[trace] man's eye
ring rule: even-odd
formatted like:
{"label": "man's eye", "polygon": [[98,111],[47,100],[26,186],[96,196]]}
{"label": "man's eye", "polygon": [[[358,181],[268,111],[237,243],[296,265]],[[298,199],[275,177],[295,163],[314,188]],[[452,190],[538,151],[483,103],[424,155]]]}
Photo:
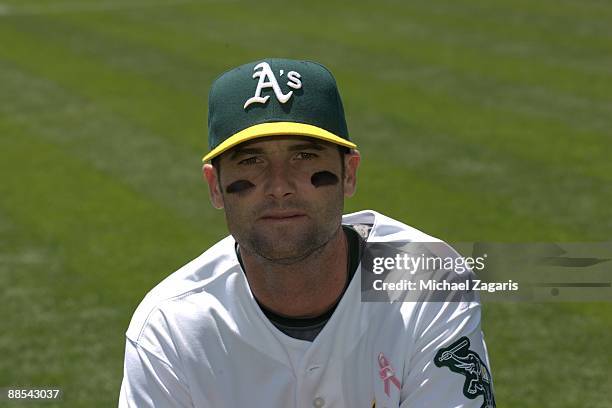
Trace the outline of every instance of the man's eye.
{"label": "man's eye", "polygon": [[307,152],[300,152],[296,154],[296,158],[302,160],[310,160],[316,158],[317,156],[316,154]]}
{"label": "man's eye", "polygon": [[256,164],[259,162],[257,157],[250,157],[246,159],[244,159],[238,162],[239,165],[251,165]]}

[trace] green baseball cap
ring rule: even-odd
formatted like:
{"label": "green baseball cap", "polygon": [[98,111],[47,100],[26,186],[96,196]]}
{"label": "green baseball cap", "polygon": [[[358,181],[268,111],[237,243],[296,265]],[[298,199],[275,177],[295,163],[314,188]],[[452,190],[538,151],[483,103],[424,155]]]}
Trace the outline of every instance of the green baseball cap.
{"label": "green baseball cap", "polygon": [[327,68],[316,62],[274,58],[270,58],[249,63],[227,71],[213,82],[209,95],[208,129],[209,153],[204,156],[203,161],[208,161],[243,142],[264,136],[295,135],[313,137],[351,148],[356,148],[355,144],[350,141],[342,103],[334,77]]}

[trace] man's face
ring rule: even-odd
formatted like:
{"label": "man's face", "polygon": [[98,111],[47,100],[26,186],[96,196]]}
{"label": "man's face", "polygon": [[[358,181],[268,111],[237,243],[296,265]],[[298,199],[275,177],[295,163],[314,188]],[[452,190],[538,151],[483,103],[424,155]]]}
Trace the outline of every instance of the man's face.
{"label": "man's face", "polygon": [[[219,161],[220,173],[218,179],[214,167],[207,165],[204,170],[210,189],[212,201],[215,207],[224,207],[228,229],[240,246],[271,261],[290,263],[302,259],[327,243],[334,235],[340,226],[345,196],[354,194],[356,170],[359,162],[359,154],[355,152],[340,157],[337,146],[317,139],[293,136],[289,137],[267,137],[242,144],[220,156]],[[343,178],[343,160],[345,169]]]}

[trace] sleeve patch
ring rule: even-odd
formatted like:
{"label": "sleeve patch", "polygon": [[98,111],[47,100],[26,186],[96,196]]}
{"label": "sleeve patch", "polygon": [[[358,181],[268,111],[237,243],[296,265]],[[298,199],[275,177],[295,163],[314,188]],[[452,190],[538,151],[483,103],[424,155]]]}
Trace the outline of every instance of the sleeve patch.
{"label": "sleeve patch", "polygon": [[470,399],[474,399],[482,394],[484,401],[480,408],[495,408],[495,402],[492,390],[491,377],[490,372],[483,361],[476,352],[469,349],[470,345],[469,339],[465,335],[447,347],[439,349],[433,361],[437,367],[448,367],[451,371],[466,376],[463,388],[463,394]]}

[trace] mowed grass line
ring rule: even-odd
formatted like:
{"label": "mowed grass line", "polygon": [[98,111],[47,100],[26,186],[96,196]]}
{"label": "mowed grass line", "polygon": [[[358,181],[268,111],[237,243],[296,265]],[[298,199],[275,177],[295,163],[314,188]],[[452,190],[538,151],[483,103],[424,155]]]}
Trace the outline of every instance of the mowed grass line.
{"label": "mowed grass line", "polygon": [[[2,184],[2,207],[15,218],[44,237],[50,237],[60,242],[69,262],[76,261],[75,268],[86,272],[88,264],[94,268],[91,273],[74,275],[77,279],[95,280],[101,278],[121,294],[122,281],[114,278],[116,273],[133,271],[124,277],[128,283],[132,279],[150,278],[142,270],[158,271],[157,277],[167,275],[168,267],[175,268],[189,259],[174,252],[189,253],[194,257],[200,253],[201,246],[206,247],[212,243],[206,239],[205,232],[199,230],[167,209],[157,205],[121,181],[93,168],[89,164],[64,152],[59,148],[27,133],[4,117],[0,117],[0,126],[3,136],[1,143],[3,153],[2,168],[6,176]],[[113,274],[113,279],[105,279],[106,270]],[[144,255],[155,254],[155,260]]]}
{"label": "mowed grass line", "polygon": [[[516,197],[511,201],[517,210],[527,212],[536,209],[541,209],[545,211],[549,208],[545,205],[537,205],[537,203],[529,202],[529,198],[534,189],[543,188],[549,190],[547,196],[552,197],[559,197],[559,199],[553,199],[552,201],[563,205],[564,201],[560,199],[567,195],[567,192],[577,188],[582,189],[581,194],[574,194],[581,200],[580,205],[580,211],[576,213],[582,217],[582,227],[589,223],[589,214],[605,213],[609,210],[605,207],[601,210],[595,209],[599,202],[582,193],[585,190],[590,189],[593,183],[589,181],[585,183],[582,178],[576,177],[567,180],[566,174],[577,166],[568,166],[561,169],[564,177],[562,179],[554,172],[543,173],[548,174],[547,178],[540,183],[534,183],[516,186],[513,191],[508,191],[507,196]],[[414,114],[415,112],[423,118],[422,122],[426,122],[429,117],[428,123],[436,123],[433,117],[437,108],[441,108],[446,112],[445,116],[446,122],[451,116],[457,119],[445,124],[443,130],[451,132],[451,129],[456,129],[452,136],[479,134],[479,132],[474,132],[470,129],[460,130],[466,127],[466,122],[465,118],[470,118],[481,117],[479,110],[465,110],[457,112],[459,104],[452,102],[453,94],[444,98],[438,98],[436,102],[432,103],[427,94],[420,93],[416,96],[423,96],[418,105],[418,109],[410,110],[410,114]],[[514,147],[514,151],[527,152],[532,159],[538,146],[542,146],[545,153],[550,153],[550,149],[546,143],[537,144],[529,143],[527,150],[514,140],[524,134],[520,126],[524,126],[525,119],[521,117],[508,119],[506,114],[489,120],[494,127],[496,122],[507,121],[500,126],[510,123],[514,124],[514,119],[517,119],[514,128],[508,129],[504,129],[505,134],[514,136],[511,140],[507,137],[497,138],[493,134],[488,140],[500,140],[509,139],[505,144]],[[379,102],[390,95],[393,97],[397,96],[400,101],[403,94],[412,94],[414,98],[415,92],[406,92],[402,89],[397,90],[389,87],[379,87],[374,90],[375,86],[370,88],[373,89],[368,96],[374,106],[380,106]],[[448,150],[451,154],[445,154],[443,150],[439,152],[439,157],[444,157],[461,156],[462,149],[465,149],[461,140],[448,144],[449,138],[446,138],[444,145],[448,145]],[[564,152],[580,152],[580,148],[573,148],[572,143],[567,141],[570,139],[561,137],[555,144],[557,151]],[[488,186],[500,186],[500,188],[511,188],[514,184],[506,182],[501,183],[491,178],[488,182],[473,187],[482,191],[486,191]],[[546,124],[550,127],[549,121],[539,124],[539,133],[544,134],[555,134],[560,133],[555,129],[546,128]],[[590,162],[595,168],[588,173],[600,175],[608,173],[597,171],[601,164],[606,163],[605,166],[610,167],[604,160],[595,160]],[[592,143],[588,153],[602,154],[603,150],[596,145]],[[510,169],[514,168],[524,171],[525,167],[522,162],[511,164]],[[399,117],[406,115],[406,111],[398,107],[394,113]],[[408,145],[403,149],[399,148],[394,150],[398,152],[413,150],[414,145]],[[570,209],[564,207],[561,211],[557,210],[557,213],[563,214],[563,219],[567,219],[566,215]],[[372,133],[378,137],[378,133],[384,132],[384,129],[372,129]],[[556,156],[539,153],[537,159]],[[540,168],[532,169],[532,174],[541,174]],[[490,147],[494,143],[493,141],[480,149],[484,150]],[[563,180],[562,184],[549,181],[558,179]],[[580,137],[581,142],[579,146],[584,147],[584,137]],[[409,135],[406,137],[412,139],[407,143],[412,143],[416,139]],[[453,171],[446,171],[450,176],[456,173]],[[546,216],[555,215],[555,210],[550,214],[542,214]],[[530,133],[535,134],[533,126],[531,126]],[[489,112],[485,111],[484,116],[491,116]],[[517,177],[520,181],[528,177]],[[433,133],[426,131],[429,138]],[[582,157],[586,157],[588,154],[578,154]],[[530,188],[530,192],[524,191],[526,187]],[[419,153],[425,149],[416,149]],[[499,158],[495,158],[495,162],[499,162]],[[468,174],[468,179],[474,174]],[[479,139],[475,143],[482,143]],[[500,151],[498,155],[502,155],[503,151]],[[455,163],[452,159],[448,163]],[[457,165],[456,167],[450,170],[457,170]],[[437,137],[436,132],[432,136]],[[592,167],[586,167],[588,171]],[[605,224],[602,228],[608,228]],[[425,144],[432,144],[426,141]],[[462,179],[458,184],[463,183]],[[117,82],[122,82],[120,78]],[[442,171],[447,170],[442,167]],[[384,151],[379,154],[385,154]],[[467,125],[470,125],[469,120]]]}
{"label": "mowed grass line", "polygon": [[[372,116],[357,118],[352,124],[361,130],[375,132],[379,144],[363,142],[364,160],[361,173],[363,177],[358,192],[369,191],[363,199],[365,203],[375,200],[377,206],[412,220],[420,220],[419,226],[450,240],[464,239],[513,241],[548,240],[607,240],[611,229],[610,208],[605,204],[612,194],[610,184],[597,179],[572,175],[565,167],[551,167],[505,155],[483,142],[481,147],[464,144],[454,138],[454,134],[441,134],[409,123]],[[405,145],[394,142],[400,137],[406,138]],[[438,189],[440,194],[430,195],[429,189]],[[384,146],[395,146],[391,150]]]}
{"label": "mowed grass line", "polygon": [[[395,90],[394,98],[389,98],[389,82],[400,83],[393,76],[377,78],[376,87],[381,89],[373,95],[381,94],[388,97],[373,98],[366,93],[366,98],[353,98],[353,100],[367,100],[371,105],[360,106],[361,110],[375,105],[383,108],[386,100],[407,101],[396,105],[397,117],[406,117],[407,111],[404,106],[409,105],[408,115],[421,116],[423,125],[435,123],[425,109],[454,112],[451,118],[447,116],[442,124],[445,128],[440,130],[459,129],[469,126],[477,127],[476,135],[469,134],[473,142],[480,143],[483,136],[489,135],[488,144],[500,144],[503,149],[512,149],[513,153],[522,154],[533,160],[544,160],[558,166],[563,164],[565,171],[583,173],[594,177],[608,179],[610,173],[600,144],[606,139],[609,120],[603,114],[605,108],[573,97],[552,94],[527,88],[516,90],[517,84],[488,82],[486,78],[476,78],[472,75],[449,81],[442,78],[437,81],[425,81],[435,87],[426,92],[421,88],[401,87]],[[117,19],[88,17],[82,25],[85,30],[92,31],[85,26],[97,27],[96,31],[107,29],[114,26],[113,33],[123,33],[128,37],[138,25],[124,23],[129,29],[122,31],[117,24]],[[135,43],[132,50],[126,46],[124,53],[129,69],[135,69],[139,56]],[[531,142],[534,137],[542,138],[549,134],[556,137],[548,144],[540,142],[541,148]],[[83,43],[102,44],[97,32],[93,37],[85,36]],[[485,103],[470,109],[462,109],[466,98],[471,106],[484,99]],[[464,87],[474,85],[469,94],[456,87],[458,82],[462,82]],[[165,33],[161,30],[154,30],[162,38],[171,33],[178,38],[177,30]],[[446,94],[431,96],[442,87],[446,88]],[[567,101],[560,104],[544,104],[544,98],[549,101]],[[184,40],[193,42],[197,35],[185,36]],[[362,77],[360,72],[354,76],[356,83]],[[61,25],[59,31],[71,32]],[[564,166],[570,160],[574,166]],[[180,40],[181,47],[185,47],[185,41]],[[484,91],[491,95],[485,99]],[[492,105],[505,107],[502,110]],[[468,123],[465,118],[474,118]],[[356,87],[362,92],[364,87]],[[555,154],[550,154],[553,146]],[[168,76],[171,81],[175,78]],[[458,99],[460,103],[452,101]],[[107,52],[117,51],[112,49]],[[383,71],[388,74],[388,69]]]}
{"label": "mowed grass line", "polygon": [[[309,24],[299,32],[293,31],[275,43],[274,52],[295,53],[292,43],[312,43],[318,46],[321,54],[325,54],[326,60],[339,61],[334,67],[349,66],[361,75],[360,67],[367,68],[365,78],[386,79],[399,83],[420,81],[430,89],[434,89],[463,86],[464,90],[470,89],[474,99],[486,102],[485,106],[491,107],[496,95],[484,99],[488,91],[509,92],[520,88],[522,82],[524,92],[522,104],[513,108],[537,114],[555,114],[555,119],[582,127],[604,129],[601,118],[606,109],[600,104],[594,104],[586,99],[540,85],[534,89],[533,84],[515,78],[503,81],[495,78],[500,70],[508,69],[512,72],[542,72],[549,76],[556,74],[546,70],[550,67],[538,65],[538,60],[517,61],[510,68],[507,61],[497,59],[495,55],[479,49],[479,58],[471,59],[461,55],[465,48],[474,54],[474,45],[466,42],[474,39],[459,35],[457,41],[465,43],[440,53],[445,44],[443,40],[434,35],[445,31],[422,21],[416,23],[429,30],[425,42],[413,41],[407,46],[401,46],[413,33],[409,30],[416,22],[411,21],[407,24],[409,32],[398,32],[396,37],[383,33],[373,38],[339,23],[339,31],[347,36],[344,40],[341,34],[334,38],[333,47],[341,46],[342,52],[332,52],[329,45],[324,43],[319,29],[308,31]],[[206,53],[199,51],[204,46],[215,46],[222,40],[229,49],[225,54],[231,60],[236,59],[235,54],[245,51],[237,37],[241,35],[241,30],[227,30],[229,34],[219,39],[218,29],[223,23],[229,27],[241,27],[253,36],[256,44],[267,43],[278,31],[278,27],[273,25],[258,26],[257,21],[242,21],[239,13],[234,13],[223,8],[207,9],[207,13],[199,15],[191,5],[189,16],[179,14],[176,19],[168,19],[165,15],[154,18],[134,13],[116,16],[102,15],[64,16],[87,31],[93,30],[122,37],[157,43],[166,52],[177,52],[180,48],[182,57],[201,62],[206,60]],[[444,60],[429,61],[421,52],[445,56]],[[579,90],[586,88],[602,89],[590,79]],[[200,25],[185,25],[184,20],[190,21],[197,18],[203,21]],[[170,36],[177,39],[176,50],[165,40]],[[399,53],[380,52],[383,47],[395,47]],[[154,34],[148,35],[150,24],[155,24]],[[428,71],[433,75],[439,74],[434,78],[422,77]],[[490,65],[487,70],[483,70],[482,61]],[[583,76],[581,72],[574,72],[574,77]],[[507,98],[498,98],[502,104]],[[461,63],[471,64],[462,68]],[[510,100],[505,105],[513,106]],[[599,66],[595,60],[592,66]],[[544,43],[541,51],[546,51]],[[583,116],[587,120],[579,121]]]}
{"label": "mowed grass line", "polygon": [[[86,161],[96,168],[122,180],[157,203],[172,209],[178,217],[184,217],[190,224],[199,225],[206,219],[207,231],[224,229],[219,215],[210,208],[203,183],[199,177],[199,168],[188,165],[189,160],[194,160],[197,156],[131,124],[89,101],[70,93],[49,81],[20,72],[5,63],[0,73],[8,86],[3,94],[6,102],[0,109],[5,115],[45,140],[51,141],[74,156]],[[448,239],[476,239],[485,235],[493,239],[519,240],[527,235],[534,239],[546,239],[552,232],[550,224],[535,218],[522,218],[518,215],[498,219],[498,211],[506,207],[503,199],[465,191],[464,186],[452,184],[443,180],[428,180],[417,170],[398,165],[391,166],[366,155],[358,196],[347,203],[349,211],[371,207],[373,197],[382,202],[382,197],[403,194],[400,200],[391,200],[379,210],[396,216],[413,225],[427,225],[428,229]],[[421,218],[414,214],[458,213],[463,212],[450,224],[441,217]],[[426,152],[414,150],[414,142],[408,153],[411,157],[419,156],[417,163],[422,163]],[[577,233],[558,228],[555,233],[557,237],[575,237]],[[393,185],[389,186],[389,175],[402,174]],[[432,146],[436,152],[429,152],[429,158],[441,154],[436,146]],[[519,231],[515,229],[516,224],[527,226]],[[448,201],[449,193],[454,197]],[[438,211],[431,211],[432,206]]]}
{"label": "mowed grass line", "polygon": [[[178,142],[182,140],[193,141],[191,147],[202,149],[205,145],[201,136],[203,123],[206,116],[204,108],[205,103],[204,92],[199,99],[192,93],[171,88],[160,82],[148,80],[141,75],[115,69],[94,58],[82,58],[64,42],[55,44],[41,37],[20,31],[26,26],[3,24],[0,28],[0,38],[10,39],[11,47],[0,48],[0,58],[9,60],[43,76],[54,80],[65,86],[123,116],[140,126],[151,129]],[[182,134],[197,134],[199,138],[191,137],[183,138]],[[190,123],[192,128],[186,128]]]}
{"label": "mowed grass line", "polygon": [[[501,81],[493,79],[500,69],[506,69],[506,61],[498,61],[485,73],[475,71],[473,66],[456,72],[458,67],[439,61],[429,66],[431,71],[446,70],[446,75],[438,75],[437,80],[423,78],[425,87],[413,89],[409,86],[401,90],[404,95],[414,94],[411,100],[420,101],[413,107],[439,105],[437,99],[431,99],[431,95],[444,88],[446,93],[439,96],[443,99],[460,99],[461,103],[449,106],[451,112],[465,103],[464,98],[472,105],[479,102],[486,116],[496,115],[490,120],[508,124],[517,123],[524,128],[531,128],[530,132],[518,132],[516,136],[523,138],[507,144],[512,146],[526,141],[534,135],[546,135],[542,128],[556,126],[550,134],[567,134],[568,130],[563,125],[569,125],[569,131],[580,131],[580,149],[558,149],[562,153],[573,152],[573,156],[566,158],[571,160],[582,159],[587,155],[598,157],[599,152],[596,148],[588,147],[590,142],[596,144],[606,137],[601,131],[608,129],[609,120],[604,120],[605,105],[591,103],[574,95],[565,95],[540,85],[535,91],[530,83],[524,83],[521,93],[521,80]],[[38,30],[48,38],[52,36],[65,43],[68,39],[72,45],[86,54],[88,44],[90,57],[96,55],[112,63],[122,65],[122,69],[138,69],[138,59],[147,60],[149,54],[139,55],[138,46],[142,47],[142,40],[150,42],[154,37],[162,51],[177,55],[177,50],[171,49],[172,45],[168,43],[167,37],[175,38],[179,48],[183,50],[180,57],[197,64],[205,64],[207,54],[198,50],[198,46],[216,46],[218,41],[215,35],[219,30],[204,31],[211,25],[219,25],[218,15],[211,18],[214,11],[202,16],[203,24],[189,32],[184,28],[171,26],[173,21],[182,21],[184,16],[179,14],[176,19],[168,19],[164,13],[163,20],[158,23],[148,15],[145,21],[140,15],[127,19],[106,14],[78,16],[70,15],[60,19],[71,21],[72,28],[48,21],[49,28],[44,24],[36,24],[34,29]],[[385,55],[386,58],[377,59],[368,65],[364,57],[355,67],[370,67],[377,87],[383,84],[383,93],[388,91],[388,83],[400,84],[411,83],[410,71],[418,71],[419,63],[424,70],[428,68],[422,60],[412,61],[407,75],[405,63],[400,71],[398,64]],[[364,46],[359,37],[349,43],[344,44],[342,56],[365,55],[375,54],[376,50],[366,49],[369,53],[363,54]],[[119,41],[119,36],[123,36],[124,40],[135,36],[139,39],[131,53],[128,46],[124,47],[123,58],[108,58],[107,52],[113,53],[118,51],[115,41]],[[444,43],[430,38],[429,42],[409,48],[409,52],[413,54],[423,50],[438,50]],[[516,66],[510,71],[546,72],[546,66],[538,67],[537,60],[530,65]],[[321,39],[314,36],[317,31],[292,36],[297,41],[312,38],[315,43]],[[261,36],[269,37],[275,32],[267,26],[259,30]],[[602,87],[590,80],[580,89],[591,88],[600,90]],[[75,40],[72,34],[80,29],[87,33],[81,40]],[[237,43],[231,43],[233,52],[244,52]],[[387,108],[381,103],[385,99],[375,99],[371,104]],[[474,117],[460,111],[455,114],[457,118]],[[177,79],[169,74],[166,78],[182,84],[180,74]],[[157,27],[154,36],[150,34],[150,25],[155,23]],[[535,117],[555,120],[526,121]],[[512,109],[521,111],[524,115],[512,115]],[[228,19],[225,24],[234,25],[230,17],[221,14]],[[503,105],[505,109],[494,110],[494,106]],[[458,55],[462,50],[461,47],[450,55]],[[234,40],[227,35],[222,41]],[[480,60],[490,60],[495,58],[485,58],[481,55]],[[608,174],[607,172],[594,172],[590,174]],[[483,64],[474,62],[476,68]],[[441,51],[442,56],[449,54]],[[383,45],[390,41],[381,41]],[[391,42],[391,46],[400,44]],[[521,98],[520,103],[514,99]],[[404,105],[399,102],[400,109]],[[450,57],[449,62],[455,61]],[[55,15],[53,20],[59,19]],[[402,111],[404,117],[406,112]]]}
{"label": "mowed grass line", "polygon": [[[348,10],[340,4],[314,3],[307,8],[282,8],[278,18],[260,25],[256,14],[240,13],[241,4],[237,3],[208,7],[191,4],[177,7],[175,19],[164,19],[162,13],[125,13],[130,19],[143,23],[150,18],[169,31],[194,33],[194,39],[211,38],[213,34],[207,34],[208,25],[195,23],[215,18],[227,25],[241,30],[228,30],[223,37],[228,44],[235,45],[246,30],[255,44],[265,43],[261,48],[274,50],[288,48],[293,43],[293,53],[330,49],[346,51],[352,48],[361,50],[363,59],[369,59],[369,64],[356,64],[357,68],[368,67],[382,71],[400,63],[408,67],[412,64],[426,63],[481,77],[546,88],[602,102],[612,102],[607,90],[612,72],[601,68],[608,57],[601,53],[611,45],[609,36],[593,35],[592,41],[582,39],[572,44],[572,36],[552,36],[560,32],[585,31],[581,27],[592,22],[588,20],[581,21],[568,14],[564,19],[549,19],[546,14],[529,13],[508,23],[509,16],[502,11],[491,7],[486,19],[470,14],[470,9],[460,4],[439,2],[433,5],[422,2],[386,5],[380,2],[376,12],[363,19],[370,9],[370,4],[357,2]],[[354,55],[338,52],[328,55],[335,65],[350,64]],[[576,67],[567,50],[581,50],[584,66]],[[528,46],[534,55],[525,55],[512,49]],[[284,22],[298,20],[303,22],[288,31]],[[551,34],[544,37],[541,28],[543,24],[549,24],[545,31]],[[576,81],[578,77],[588,78],[588,84]],[[550,41],[562,41],[556,48]],[[610,35],[609,26],[603,26]],[[267,11],[261,10],[261,17]]]}
{"label": "mowed grass line", "polygon": [[[204,187],[198,175],[200,167],[196,166],[198,154],[170,143],[157,135],[134,125],[122,117],[94,104],[91,100],[74,94],[48,80],[23,73],[5,63],[1,74],[7,84],[3,97],[6,102],[0,110],[37,134],[62,146],[76,156],[85,158],[97,168],[109,172],[135,186],[142,193],[175,210],[178,215],[187,217],[193,223],[199,223],[203,213],[207,222],[218,222],[219,218],[209,207]],[[547,225],[539,225],[542,219],[503,218],[502,222],[507,221],[506,227],[495,221],[501,208],[506,204],[500,199],[492,201],[485,197],[476,197],[483,185],[475,186],[476,191],[468,192],[463,181],[445,181],[439,169],[444,169],[446,163],[440,163],[438,158],[459,156],[466,147],[453,141],[435,146],[418,134],[427,130],[411,129],[410,145],[405,148],[410,161],[405,167],[388,168],[374,156],[369,162],[377,164],[371,172],[364,171],[364,200],[352,209],[371,207],[371,197],[395,196],[398,191],[414,191],[415,200],[410,193],[407,200],[379,200],[392,204],[383,208],[405,220],[413,219],[415,206],[426,204],[418,213],[433,214],[450,211],[447,207],[431,212],[431,205],[438,203],[452,206],[451,212],[464,211],[450,227],[444,222],[442,226],[451,230],[439,230],[446,238],[467,239],[456,234],[464,231],[476,236],[489,236],[497,231],[498,239],[519,239],[527,234],[536,240],[536,233],[551,230]],[[378,140],[391,133],[388,119],[385,125],[370,124],[366,129],[376,132]],[[403,174],[398,183],[386,189],[388,174]],[[419,219],[419,223],[438,231],[437,221],[445,221],[436,216],[433,224],[426,219]],[[479,206],[459,201],[459,195],[477,199]],[[441,192],[434,199],[428,189],[421,190],[427,183]],[[519,235],[514,226],[518,223],[529,227],[531,233],[522,228]],[[369,193],[380,180],[384,182],[377,193]],[[490,202],[488,215],[483,214],[483,202]],[[430,175],[418,170],[419,166],[424,168],[431,167]],[[457,198],[449,201],[445,196],[450,192]],[[199,192],[195,200],[189,196],[194,190]],[[470,177],[475,167],[470,165]],[[482,169],[490,173],[492,167]],[[498,165],[501,160],[494,158]],[[420,180],[424,177],[432,180]],[[398,163],[402,158],[396,157]]]}
{"label": "mowed grass line", "polygon": [[[548,162],[553,161],[558,174],[549,174],[548,179],[540,185],[557,188],[552,195],[548,190],[546,196],[551,197],[566,197],[573,186],[587,190],[598,183],[587,179],[585,183],[580,176],[566,181],[567,173],[587,174],[596,178],[609,178],[609,162],[605,160],[605,150],[601,148],[607,134],[601,132],[610,121],[601,114],[603,110],[597,105],[583,103],[581,112],[589,112],[589,116],[583,118],[576,114],[576,98],[570,98],[562,110],[557,103],[554,110],[549,108],[550,103],[543,104],[546,94],[535,93],[540,99],[528,106],[529,99],[516,100],[521,94],[512,98],[504,97],[504,93],[516,88],[516,84],[502,83],[487,83],[485,77],[484,84],[477,85],[476,89],[481,89],[483,94],[473,92],[467,96],[472,99],[485,100],[484,92],[494,93],[498,91],[500,104],[517,108],[525,114],[518,115],[513,114],[512,110],[502,109],[495,110],[495,114],[491,119],[491,103],[487,102],[480,111],[462,110],[453,114],[456,120],[449,124],[444,123],[448,120],[448,115],[444,116],[445,121],[440,121],[446,126],[443,130],[448,132],[452,129],[460,129],[472,125],[478,126],[474,144],[485,144],[487,147],[502,142],[502,148],[512,147],[515,152],[527,155],[529,159]],[[445,99],[460,98],[460,89],[452,89],[456,94],[443,95],[436,101],[420,90],[400,89],[394,94],[389,91],[390,87],[380,87],[382,81],[376,81],[375,86],[380,89],[377,95],[383,95],[379,98],[371,98],[372,94],[367,92],[373,87],[364,89],[359,80],[365,78],[360,72],[351,83],[359,84],[348,89],[358,89],[361,94],[348,101],[361,100],[365,101],[359,112],[375,106],[385,110],[384,101],[389,100],[402,100],[403,95],[411,95],[415,103],[405,109],[402,103],[396,105],[398,117],[412,116],[415,110],[409,108],[414,105],[417,110],[423,105],[431,107],[432,111],[454,112],[459,104],[452,104],[443,105]],[[119,28],[122,19],[99,18],[87,15],[88,24],[96,25],[100,31],[109,26],[117,27],[112,31],[123,32],[127,37],[140,25],[123,23],[123,27],[130,27],[123,31]],[[189,42],[200,41],[205,32],[194,30],[193,35],[184,36],[179,43],[181,48],[189,49]],[[580,208],[579,215],[589,214],[594,201],[587,197],[585,202],[571,204]],[[180,37],[178,29],[164,32],[163,27],[154,31],[162,38],[166,35]],[[424,116],[423,127],[436,122],[435,114]],[[515,191],[508,195],[515,197],[520,194],[522,199],[529,196],[534,191]],[[532,142],[533,138],[542,139],[548,134],[556,136],[548,144],[544,139],[539,143]],[[532,202],[526,204],[519,202],[516,207],[531,210],[534,206]],[[548,100],[568,99],[559,94],[548,95]],[[466,122],[465,118],[479,118],[483,116],[490,118],[481,124],[479,119]],[[171,25],[173,20],[164,18],[164,27]],[[369,129],[371,134],[378,136],[378,129]],[[563,184],[551,183],[550,180],[561,180]],[[522,163],[515,167],[520,170],[525,168]],[[504,187],[512,183],[498,183],[496,184]],[[538,175],[541,169],[536,169],[531,173]],[[564,200],[552,199],[549,201],[560,203]],[[588,132],[595,125],[596,133]],[[145,37],[143,25],[139,31]],[[499,156],[508,153],[500,149]],[[575,197],[585,197],[583,191]],[[476,85],[476,79],[467,85]],[[560,211],[567,220],[566,211]],[[368,66],[364,62],[355,66]],[[456,82],[465,82],[463,77]],[[439,157],[450,157],[441,153]],[[526,187],[538,186],[534,183]],[[480,190],[487,189],[485,184]],[[392,62],[384,59],[383,63]],[[488,99],[495,99],[495,94]],[[261,31],[265,33],[266,25]],[[198,53],[193,53],[195,59]],[[389,70],[379,70],[384,73]],[[498,131],[501,126],[504,131]],[[144,21],[138,17],[137,21]],[[238,45],[232,43],[233,48]],[[293,40],[300,41],[299,37]],[[575,113],[570,115],[570,110]],[[516,175],[519,180],[521,175]],[[232,38],[226,38],[229,42]],[[606,194],[609,190],[603,190]],[[446,84],[444,80],[439,81]],[[572,165],[568,166],[569,161]]]}
{"label": "mowed grass line", "polygon": [[[99,169],[108,171],[134,185],[144,194],[148,194],[159,202],[172,208],[181,216],[189,216],[189,221],[197,223],[202,214],[210,214],[208,204],[195,168],[184,164],[197,156],[189,156],[189,151],[181,152],[175,146],[158,139],[155,135],[132,126],[121,117],[115,116],[86,99],[68,93],[62,88],[48,81],[18,72],[5,64],[2,74],[9,87],[5,89],[4,97],[7,103],[2,106],[7,116],[69,150],[76,156],[85,158]],[[373,161],[376,165],[370,170],[364,170],[363,199],[350,202],[351,208],[356,210],[369,206],[371,197],[393,196],[398,191],[414,191],[414,199],[410,193],[406,200],[391,201],[391,207],[382,209],[412,223],[429,224],[430,228],[444,227],[451,229],[440,231],[446,239],[467,239],[458,235],[458,232],[470,232],[474,237],[498,233],[497,239],[519,239],[527,235],[541,239],[543,230],[550,234],[549,225],[539,225],[540,220],[535,219],[518,221],[516,217],[507,217],[496,223],[497,214],[504,205],[502,200],[491,201],[485,197],[479,197],[480,206],[470,205],[471,201],[460,201],[459,196],[472,197],[472,202],[477,193],[463,192],[464,186],[453,186],[449,183],[424,181],[420,172],[400,167],[390,168],[381,162]],[[434,165],[437,157],[451,157],[460,146],[451,146],[447,154],[441,153],[439,146],[430,146],[428,154],[414,149],[415,141],[421,138],[414,134],[407,154],[418,164],[425,167],[424,158],[429,157]],[[427,219],[418,219],[411,214],[456,212],[463,208],[463,214],[450,226],[443,219],[435,218],[433,226]],[[403,174],[398,183],[389,188],[385,174]],[[200,189],[200,203],[189,198],[188,194],[196,188]],[[483,201],[490,201],[488,215],[483,214]],[[448,206],[433,212],[429,209],[437,203]],[[389,131],[372,124],[371,129],[380,133]],[[529,231],[523,229],[518,231],[513,227],[517,224],[529,226]],[[453,190],[454,200],[448,200],[446,196]],[[381,186],[377,192],[371,189],[375,186]],[[515,233],[509,237],[508,231]],[[505,221],[506,227],[501,225]]]}
{"label": "mowed grass line", "polygon": [[[115,403],[122,371],[123,335],[133,309],[147,291],[170,272],[196,256],[211,243],[200,240],[200,233],[164,209],[152,204],[116,180],[65,154],[55,146],[38,140],[2,118],[0,122],[0,150],[3,154],[0,170],[4,176],[0,188],[0,212],[10,219],[19,231],[8,244],[15,253],[32,251],[45,253],[43,261],[22,269],[3,263],[3,282],[8,284],[3,290],[13,306],[3,310],[5,327],[13,327],[10,336],[3,335],[2,345],[7,350],[2,360],[0,383],[4,385],[59,385],[65,390],[64,406],[109,406]],[[43,307],[47,315],[36,314]]]}
{"label": "mowed grass line", "polygon": [[213,239],[223,227],[222,219],[209,204],[207,189],[201,175],[201,159],[202,150],[194,149],[161,136],[153,130],[136,125],[117,111],[112,111],[97,103],[93,99],[76,94],[46,78],[29,74],[12,64],[0,62],[0,81],[6,84],[0,97],[0,114],[23,127],[33,134],[60,147],[63,151],[83,160],[99,170],[105,172],[127,184],[159,205],[167,208],[190,224],[200,226],[207,239]]}
{"label": "mowed grass line", "polygon": [[[0,208],[0,297],[4,306],[0,309],[0,317],[3,323],[0,338],[0,351],[4,357],[0,361],[0,383],[2,387],[23,388],[63,388],[69,385],[69,378],[66,374],[67,366],[73,364],[68,358],[69,353],[74,356],[75,344],[67,338],[66,334],[74,335],[74,327],[77,313],[74,309],[69,313],[59,306],[60,300],[53,287],[62,285],[65,280],[62,275],[63,263],[60,247],[48,241],[43,241],[21,225],[15,223],[14,219]],[[108,310],[100,306],[86,305],[87,309],[101,312],[100,317],[108,316]],[[39,403],[31,403],[15,402],[11,404],[3,400],[3,406],[39,406]],[[61,407],[63,403],[59,402],[48,406]],[[113,308],[115,313],[119,313],[119,308]]]}
{"label": "mowed grass line", "polygon": [[525,407],[529,408],[548,407],[596,407],[601,408],[612,407],[612,400],[608,391],[612,385],[612,378],[609,374],[612,357],[609,348],[612,325],[612,305],[608,302],[579,303],[547,303],[515,304],[485,303],[483,309],[483,328],[493,371],[496,399],[499,407]]}

